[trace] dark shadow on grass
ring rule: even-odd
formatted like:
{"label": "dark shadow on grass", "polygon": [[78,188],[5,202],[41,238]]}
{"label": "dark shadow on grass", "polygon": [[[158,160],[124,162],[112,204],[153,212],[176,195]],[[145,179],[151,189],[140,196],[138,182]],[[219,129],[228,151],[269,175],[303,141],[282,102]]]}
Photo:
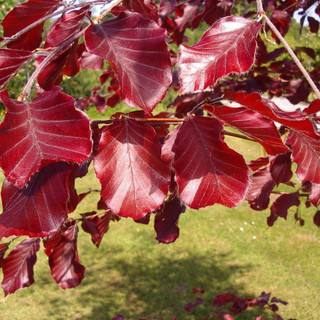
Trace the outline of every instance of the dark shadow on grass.
{"label": "dark shadow on grass", "polygon": [[[110,257],[104,256],[105,262],[105,267],[98,266],[93,262],[86,265],[86,277],[81,286],[81,295],[77,295],[77,306],[86,307],[89,311],[81,315],[76,319],[89,320],[110,320],[118,314],[122,314],[126,320],[151,319],[171,320],[175,315],[178,320],[197,319],[204,319],[208,313],[208,307],[201,306],[189,314],[182,308],[189,302],[194,301],[197,297],[191,292],[191,288],[195,287],[206,291],[202,298],[206,299],[210,307],[214,295],[228,292],[244,298],[255,296],[247,291],[241,286],[233,284],[235,279],[244,275],[250,270],[250,265],[242,266],[232,259],[229,253],[215,255],[201,254],[194,252],[185,252],[181,253],[174,251],[171,256],[168,251],[155,257],[147,252],[149,248],[137,248],[136,254],[132,258],[132,252],[127,260],[123,258],[125,248],[121,246],[111,248],[114,254],[110,251]],[[64,310],[68,305],[59,300],[53,299],[50,303],[52,308],[48,316],[55,314],[57,320],[56,309],[64,320]],[[245,320],[254,319],[256,314],[246,311],[246,315],[242,314],[238,319]],[[182,291],[181,286],[188,287]],[[121,254],[121,259],[116,256]]]}

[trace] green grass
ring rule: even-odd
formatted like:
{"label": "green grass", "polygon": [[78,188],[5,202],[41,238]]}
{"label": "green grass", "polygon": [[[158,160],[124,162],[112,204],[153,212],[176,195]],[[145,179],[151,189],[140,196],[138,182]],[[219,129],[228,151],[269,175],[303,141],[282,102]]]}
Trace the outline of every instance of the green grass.
{"label": "green grass", "polygon": [[[170,320],[175,316],[180,320],[204,319],[206,315],[206,308],[202,306],[190,315],[182,307],[195,298],[189,288],[195,287],[207,290],[204,297],[210,304],[214,295],[226,292],[236,294],[242,297],[257,297],[263,290],[289,302],[289,306],[281,307],[280,312],[285,318],[312,319],[319,319],[320,299],[320,275],[318,271],[320,260],[318,253],[320,242],[319,231],[312,223],[312,210],[301,212],[307,223],[303,228],[294,223],[292,212],[289,216],[288,221],[278,220],[273,228],[268,228],[266,222],[268,211],[255,212],[245,204],[237,208],[228,209],[219,205],[197,211],[189,210],[181,216],[179,224],[180,228],[180,237],[174,244],[166,245],[157,243],[152,225],[147,226],[135,223],[127,219],[112,223],[110,230],[105,236],[99,249],[94,248],[87,233],[79,232],[79,253],[81,262],[86,266],[86,275],[81,285],[74,289],[64,291],[57,286],[51,277],[47,259],[41,250],[38,255],[38,259],[35,269],[35,282],[32,286],[0,300],[0,320],[51,319],[55,320],[70,319],[111,319],[120,312],[126,319],[151,318]],[[252,159],[254,154],[260,156],[256,144],[228,139],[239,152],[248,154]],[[81,193],[90,187],[98,188],[99,184],[93,173],[91,167],[89,176],[79,180],[76,185]],[[77,213],[93,210],[99,197],[98,193],[93,193],[84,199],[77,208]],[[254,314],[250,312],[247,316],[241,316],[236,319],[247,320],[254,319]],[[182,285],[189,287],[184,291],[178,289]]]}

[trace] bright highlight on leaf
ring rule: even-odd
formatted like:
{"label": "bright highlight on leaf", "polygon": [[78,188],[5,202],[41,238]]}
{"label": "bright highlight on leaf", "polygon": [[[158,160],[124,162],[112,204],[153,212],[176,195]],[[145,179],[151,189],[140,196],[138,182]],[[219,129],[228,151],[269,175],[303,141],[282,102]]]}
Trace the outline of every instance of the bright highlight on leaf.
{"label": "bright highlight on leaf", "polygon": [[74,104],[75,102],[73,98],[65,94],[60,93],[60,88],[56,87],[55,89],[49,92],[45,92],[31,102],[21,102],[9,98],[7,91],[1,91],[0,97],[6,108],[6,113],[3,121],[0,126],[0,165],[7,179],[17,187],[20,188],[26,184],[32,175],[48,163],[62,161],[67,161],[81,163],[89,158],[92,147],[91,134],[88,117],[80,111],[75,109]]}
{"label": "bright highlight on leaf", "polygon": [[181,46],[178,63],[180,71],[181,87],[181,94],[203,90],[215,84],[218,79],[227,75],[232,72],[243,73],[250,69],[254,62],[256,47],[256,36],[262,25],[256,21],[247,19],[240,17],[229,16],[220,19],[206,32],[198,43],[190,47],[185,46]]}
{"label": "bright highlight on leaf", "polygon": [[99,144],[99,148],[94,158],[94,168],[102,186],[101,196],[113,213],[125,217],[130,217],[134,219],[138,219],[160,207],[166,197],[170,181],[170,172],[168,164],[161,160],[161,146],[157,139],[156,133],[152,127],[145,126],[137,121],[124,119],[123,121],[113,123],[112,125],[104,127]]}
{"label": "bright highlight on leaf", "polygon": [[5,296],[16,291],[16,290],[28,287],[34,283],[33,273],[33,267],[37,260],[36,256],[36,252],[39,250],[40,246],[39,247],[40,240],[38,237],[33,239],[26,239],[22,241],[19,245],[15,247],[3,261],[3,271],[4,275],[3,280],[1,286],[5,293]]}
{"label": "bright highlight on leaf", "polygon": [[150,113],[154,108],[163,98],[172,80],[170,55],[166,42],[166,32],[154,22],[145,18],[138,13],[128,12],[123,12],[116,18],[105,22],[99,25],[92,25],[86,31],[85,36],[85,40],[88,51],[97,55],[110,62],[114,70],[117,74],[121,87],[121,96],[125,102],[132,106],[137,106],[143,109],[146,113]]}
{"label": "bright highlight on leaf", "polygon": [[176,179],[178,185],[179,197],[184,203],[192,208],[197,209],[217,203],[230,207],[234,207],[241,203],[244,199],[249,185],[248,168],[242,156],[227,146],[220,135],[223,126],[216,120],[211,118],[197,117],[187,119],[180,128],[172,150],[174,154],[173,168],[175,169]]}

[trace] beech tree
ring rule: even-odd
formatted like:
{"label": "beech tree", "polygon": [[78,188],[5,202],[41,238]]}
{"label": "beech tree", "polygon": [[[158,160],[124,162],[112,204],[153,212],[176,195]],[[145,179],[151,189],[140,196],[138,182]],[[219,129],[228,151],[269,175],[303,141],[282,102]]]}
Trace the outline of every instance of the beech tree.
{"label": "beech tree", "polygon": [[[310,13],[318,1],[272,0],[256,1],[248,0],[237,4],[248,9],[244,16],[234,16],[234,1],[216,0],[159,0],[124,0],[72,2],[60,0],[30,0],[14,7],[2,20],[3,36],[0,43],[0,98],[5,108],[5,115],[0,127],[0,165],[5,176],[1,192],[3,211],[0,216],[0,265],[3,271],[2,289],[6,295],[33,284],[33,267],[42,240],[54,279],[63,290],[81,284],[85,269],[79,260],[77,249],[79,226],[91,235],[93,244],[98,247],[111,222],[125,216],[146,225],[153,214],[157,242],[173,243],[179,237],[178,216],[188,208],[198,209],[217,203],[232,208],[247,200],[253,210],[271,209],[267,224],[271,227],[279,217],[286,219],[291,206],[314,206],[314,224],[320,227],[320,213],[317,209],[320,199],[320,141],[317,127],[320,93],[316,85],[320,79],[320,67],[306,71],[295,54],[302,51],[313,59],[317,56],[313,49],[306,47],[291,48],[283,37],[288,32],[293,14],[300,9],[301,27],[308,20],[311,33],[318,33],[319,23]],[[91,193],[78,194],[75,188],[75,179],[85,178],[91,161],[101,185],[101,199],[92,212],[83,213],[80,218],[69,217],[80,201]],[[92,89],[92,96],[77,99],[64,93],[60,85],[64,76],[73,77],[84,69],[100,70],[100,86]],[[266,156],[247,163],[242,154],[227,145],[224,136],[255,141],[264,148]],[[26,64],[33,70],[19,96],[14,96],[5,88]],[[114,108],[114,114],[106,120],[90,120],[83,111],[89,102],[99,109]],[[308,102],[308,108],[284,112],[270,99],[275,96],[285,96],[291,103]],[[188,46],[186,30],[195,30],[206,24],[208,29],[197,43]],[[155,108],[164,98],[169,90],[174,98],[168,104],[165,112],[156,113]],[[219,305],[231,302],[237,304],[241,300],[231,295],[215,298]],[[140,110],[127,113],[118,112],[117,106],[121,101]],[[273,190],[282,184],[293,186],[294,192],[281,192]],[[267,50],[269,40],[283,44],[283,49]],[[96,5],[104,5],[100,16],[95,17],[92,13]],[[260,304],[268,304],[270,296],[260,298]],[[270,204],[270,193],[279,196]],[[303,219],[296,213],[295,218],[303,225]],[[286,50],[293,59],[281,56]],[[320,13],[319,3],[314,12]],[[291,170],[294,161],[297,170]]]}

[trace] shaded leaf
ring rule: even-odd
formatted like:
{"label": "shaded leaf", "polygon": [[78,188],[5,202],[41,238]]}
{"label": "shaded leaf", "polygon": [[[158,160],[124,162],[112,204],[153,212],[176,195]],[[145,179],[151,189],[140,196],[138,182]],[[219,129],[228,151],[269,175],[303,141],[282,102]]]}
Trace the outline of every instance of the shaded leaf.
{"label": "shaded leaf", "polygon": [[[14,7],[6,16],[3,20],[2,24],[4,31],[4,37],[8,37],[12,36],[18,32],[22,30],[54,10],[59,4],[60,0],[29,0],[28,2],[20,4]],[[16,40],[12,41],[8,44],[8,48],[28,50],[32,51],[40,46],[42,39],[41,32],[42,34],[44,22],[42,22],[24,34]]]}
{"label": "shaded leaf", "polygon": [[314,224],[318,227],[320,227],[320,211],[317,211],[314,216],[313,219]]}
{"label": "shaded leaf", "polygon": [[269,157],[260,157],[259,159],[253,160],[248,163],[249,168],[253,171],[256,171],[262,167],[263,167],[269,164]]}
{"label": "shaded leaf", "polygon": [[4,244],[0,244],[0,268],[2,268],[2,264],[3,262],[4,256],[6,252],[9,247],[9,244],[11,243],[2,243]]}
{"label": "shaded leaf", "polygon": [[291,193],[283,194],[276,199],[270,208],[271,210],[271,214],[267,221],[269,226],[272,226],[277,218],[278,217],[280,217],[286,219],[287,217],[288,211],[291,206],[299,206],[300,202],[299,197],[299,192],[293,192],[295,193]]}
{"label": "shaded leaf", "polygon": [[282,110],[276,106],[273,102],[267,99],[262,98],[259,93],[255,93],[247,94],[243,92],[228,92],[223,97],[229,100],[234,101],[249,108],[250,109],[259,113],[266,117],[283,125],[298,131],[307,135],[312,138],[317,139],[319,138],[312,123],[309,118],[305,114],[298,111],[291,112],[287,112]]}
{"label": "shaded leaf", "polygon": [[276,185],[276,184],[272,178],[269,166],[259,170],[254,173],[251,178],[251,182],[249,190],[247,195],[247,199],[249,203],[251,208],[255,210],[263,210],[267,208],[269,204],[270,199],[269,198],[271,192]]}
{"label": "shaded leaf", "polygon": [[0,49],[0,89],[7,84],[10,80],[17,72],[22,66],[22,65],[30,59],[31,59],[33,54],[29,51],[20,50],[12,49]]}
{"label": "shaded leaf", "polygon": [[93,212],[82,215],[84,219],[82,223],[82,226],[83,230],[91,235],[91,239],[94,245],[98,248],[99,248],[102,239],[104,235],[109,229],[109,224],[112,219],[113,221],[113,214],[109,211],[104,214],[100,217],[96,216],[92,217],[91,216],[96,214],[95,210]]}
{"label": "shaded leaf", "polygon": [[220,19],[205,33],[199,42],[191,47],[181,46],[178,63],[180,71],[181,87],[181,94],[202,90],[214,85],[218,79],[227,75],[232,72],[242,73],[248,71],[253,65],[257,43],[255,38],[262,25],[256,21],[250,20],[241,17],[229,16]]}
{"label": "shaded leaf", "polygon": [[311,193],[310,191],[309,199],[314,206],[317,207],[320,205],[320,184],[312,184]]}
{"label": "shaded leaf", "polygon": [[182,204],[179,198],[173,195],[171,195],[165,202],[155,217],[155,222],[154,227],[157,234],[156,240],[161,243],[165,243],[167,244],[172,243],[179,237],[179,233],[178,220],[181,213],[185,212],[186,206]]}
{"label": "shaded leaf", "polygon": [[140,14],[126,11],[120,14],[117,18],[106,21],[99,25],[93,25],[88,28],[85,33],[85,41],[88,51],[97,55],[110,62],[118,77],[121,87],[121,96],[123,100],[131,106],[137,106],[143,109],[147,113],[151,113],[156,104],[162,100],[171,82],[172,78],[170,55],[167,45],[165,41],[166,35],[165,30],[161,28],[153,21],[143,18]]}
{"label": "shaded leaf", "polygon": [[31,237],[41,237],[50,235],[57,230],[66,218],[69,211],[68,206],[68,202],[70,198],[70,194],[75,191],[70,190],[71,185],[69,180],[72,170],[69,164],[65,163],[54,163],[45,167],[38,173],[33,176],[26,187],[19,189],[6,180],[4,181],[1,194],[3,205],[3,212],[0,216],[0,239],[4,236],[19,235],[27,235]]}
{"label": "shaded leaf", "polygon": [[49,258],[49,264],[51,269],[51,273],[54,279],[61,288],[64,289],[73,288],[79,285],[84,277],[85,267],[80,264],[77,248],[77,242],[78,228],[76,224],[72,223],[66,229],[61,231],[56,235],[44,241],[45,251],[46,254]]}
{"label": "shaded leaf", "polygon": [[292,174],[291,165],[292,167],[291,157],[291,153],[289,152],[285,152],[287,153],[282,153],[277,155],[271,159],[270,164],[270,169],[271,175],[276,184],[278,185],[281,183],[285,183],[291,180]]}
{"label": "shaded leaf", "polygon": [[94,157],[94,167],[97,175],[102,185],[101,195],[103,199],[112,212],[123,217],[131,217],[134,219],[138,219],[146,214],[159,208],[163,202],[166,196],[170,182],[170,171],[169,167],[165,162],[161,160],[161,146],[157,139],[156,131],[151,127],[145,126],[137,121],[124,119],[122,122],[116,122],[109,126],[103,128],[98,150]]}
{"label": "shaded leaf", "polygon": [[297,164],[297,168],[296,173],[298,177],[302,182],[308,180],[315,184],[320,184],[320,141],[318,140],[312,139],[309,137],[296,131],[291,131],[288,136],[286,142],[292,149],[292,158]]}
{"label": "shaded leaf", "polygon": [[249,109],[245,107],[238,108],[224,107],[216,107],[212,112],[220,119],[228,125],[233,127],[251,137],[260,143],[265,149],[269,154],[274,155],[285,152],[289,151],[288,147],[284,145],[280,137],[280,134],[275,126],[274,122],[260,114]]}
{"label": "shaded leaf", "polygon": [[[48,64],[41,72],[38,77],[38,82],[41,87],[46,90],[51,90],[54,86],[59,84],[62,80],[62,74],[73,76],[77,74],[80,69],[80,65],[78,61],[77,50],[77,40],[62,50],[61,54]],[[58,47],[74,35],[81,29],[84,19],[88,12],[89,7],[85,7],[78,10],[74,10],[66,13],[56,21],[53,27],[47,35],[44,48]],[[43,57],[36,58],[39,64],[44,58]]]}
{"label": "shaded leaf", "polygon": [[179,190],[179,197],[184,203],[192,208],[196,209],[218,203],[230,207],[236,206],[242,202],[249,186],[248,169],[243,157],[227,146],[220,135],[223,126],[215,119],[202,117],[194,117],[186,120],[179,129],[173,148],[174,156],[173,167],[175,170],[177,183]]}
{"label": "shaded leaf", "polygon": [[25,287],[28,287],[34,283],[33,273],[33,267],[37,260],[36,253],[40,247],[40,238],[24,239],[20,244],[15,247],[3,261],[3,265],[2,265],[4,277],[1,286],[5,293],[5,296],[16,291]]}
{"label": "shaded leaf", "polygon": [[23,187],[34,173],[50,162],[67,161],[80,163],[88,159],[92,147],[91,134],[88,117],[82,112],[74,108],[74,99],[68,95],[60,93],[60,88],[56,87],[55,89],[49,92],[45,92],[31,102],[21,102],[9,98],[7,91],[1,91],[0,96],[6,108],[6,113],[3,121],[0,126],[0,165],[4,171],[6,178],[17,187]]}
{"label": "shaded leaf", "polygon": [[143,16],[148,19],[153,20],[157,23],[158,18],[158,14],[157,7],[153,1],[154,0],[146,0],[148,1],[140,0],[124,0],[122,3],[128,10],[140,13]]}

